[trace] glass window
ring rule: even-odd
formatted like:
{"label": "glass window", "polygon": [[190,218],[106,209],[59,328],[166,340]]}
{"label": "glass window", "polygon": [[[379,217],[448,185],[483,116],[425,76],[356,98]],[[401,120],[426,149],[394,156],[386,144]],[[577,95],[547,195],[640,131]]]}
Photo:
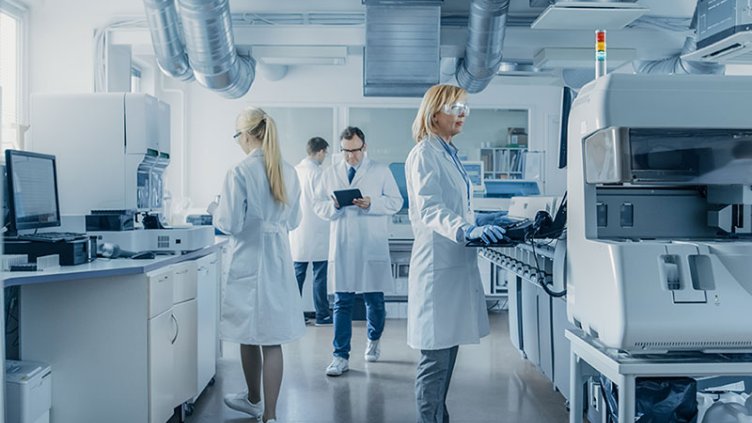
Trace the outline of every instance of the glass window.
{"label": "glass window", "polygon": [[22,56],[22,21],[19,15],[3,8],[0,11],[0,88],[2,92],[0,99],[0,138],[2,150],[10,148],[18,149],[22,148],[23,124],[23,108],[24,104],[22,92]]}

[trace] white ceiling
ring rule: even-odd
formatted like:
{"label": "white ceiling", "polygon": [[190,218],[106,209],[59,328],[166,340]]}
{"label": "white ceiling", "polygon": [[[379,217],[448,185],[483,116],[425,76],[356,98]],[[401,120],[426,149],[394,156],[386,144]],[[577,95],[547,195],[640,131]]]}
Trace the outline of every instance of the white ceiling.
{"label": "white ceiling", "polygon": [[[350,53],[358,54],[363,46],[364,36],[362,26],[349,28],[300,26],[284,27],[265,25],[257,25],[251,28],[235,28],[236,42],[241,49],[246,49],[250,46],[346,46]],[[523,27],[510,27],[507,31],[504,46],[504,56],[509,59],[531,61],[534,55],[543,48],[561,47],[593,48],[593,31],[559,31],[533,30]],[[669,56],[679,51],[683,42],[683,35],[655,29],[629,29],[620,31],[609,31],[609,47],[636,49],[638,58],[647,59],[657,59]],[[246,12],[263,13],[350,12],[361,13],[365,11],[361,0],[229,0],[233,13]],[[143,15],[142,0],[24,0],[32,9],[55,10],[65,8],[72,10],[87,10],[100,16],[105,20],[109,17]],[[691,17],[697,0],[638,0],[639,4],[649,7],[652,15],[679,18]],[[466,32],[464,27],[442,28],[442,57],[463,55]],[[444,0],[442,10],[445,15],[455,15],[463,16],[467,14],[471,0]],[[511,0],[510,15],[536,17],[543,9],[530,9],[528,0]],[[124,43],[136,45],[137,51],[144,52],[150,49],[148,33],[142,32]]]}

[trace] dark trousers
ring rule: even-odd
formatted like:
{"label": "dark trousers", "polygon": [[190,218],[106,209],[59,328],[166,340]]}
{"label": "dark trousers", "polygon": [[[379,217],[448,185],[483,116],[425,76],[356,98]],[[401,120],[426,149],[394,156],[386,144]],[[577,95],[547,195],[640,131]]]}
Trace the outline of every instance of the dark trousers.
{"label": "dark trousers", "polygon": [[458,346],[437,350],[421,350],[421,357],[418,365],[415,389],[418,415],[418,423],[449,423],[449,415],[446,406],[446,398],[458,351]]}
{"label": "dark trousers", "polygon": [[[327,320],[331,317],[327,293],[327,273],[328,261],[317,261],[313,263],[313,299],[316,315],[316,321],[321,322]],[[295,272],[301,296],[309,262],[294,262]]]}

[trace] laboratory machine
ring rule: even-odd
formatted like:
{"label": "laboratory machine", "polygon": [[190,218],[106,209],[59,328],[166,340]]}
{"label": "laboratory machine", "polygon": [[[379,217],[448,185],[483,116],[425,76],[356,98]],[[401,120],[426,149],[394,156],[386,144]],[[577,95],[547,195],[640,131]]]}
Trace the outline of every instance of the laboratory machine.
{"label": "laboratory machine", "polygon": [[135,93],[88,93],[84,94],[40,94],[32,96],[32,150],[56,155],[58,160],[60,211],[62,215],[83,216],[107,211],[117,214],[136,210],[136,228],[131,230],[86,230],[101,241],[117,244],[122,250],[176,252],[197,250],[215,242],[212,227],[169,227],[163,221],[164,175],[170,160],[170,106],[147,94]]}
{"label": "laboratory machine", "polygon": [[644,75],[612,74],[585,85],[574,102],[568,125],[568,187],[569,207],[566,278],[569,321],[606,346],[633,352],[663,353],[677,350],[712,351],[752,350],[752,336],[746,316],[752,305],[752,188],[752,78],[709,75]]}

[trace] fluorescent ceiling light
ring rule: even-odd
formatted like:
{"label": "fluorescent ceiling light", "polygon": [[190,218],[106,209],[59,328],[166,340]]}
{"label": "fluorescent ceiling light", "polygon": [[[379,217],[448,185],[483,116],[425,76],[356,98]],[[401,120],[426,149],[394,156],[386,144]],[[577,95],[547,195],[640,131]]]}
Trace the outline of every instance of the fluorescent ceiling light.
{"label": "fluorescent ceiling light", "polygon": [[607,29],[621,29],[630,24],[650,10],[646,7],[632,3],[609,2],[573,1],[559,1],[542,12],[540,16],[530,25],[532,29],[580,29],[584,30]]}
{"label": "fluorescent ceiling light", "polygon": [[251,54],[255,59],[267,64],[278,65],[342,65],[346,63],[347,53],[347,47],[341,46],[254,46],[251,50]]}

